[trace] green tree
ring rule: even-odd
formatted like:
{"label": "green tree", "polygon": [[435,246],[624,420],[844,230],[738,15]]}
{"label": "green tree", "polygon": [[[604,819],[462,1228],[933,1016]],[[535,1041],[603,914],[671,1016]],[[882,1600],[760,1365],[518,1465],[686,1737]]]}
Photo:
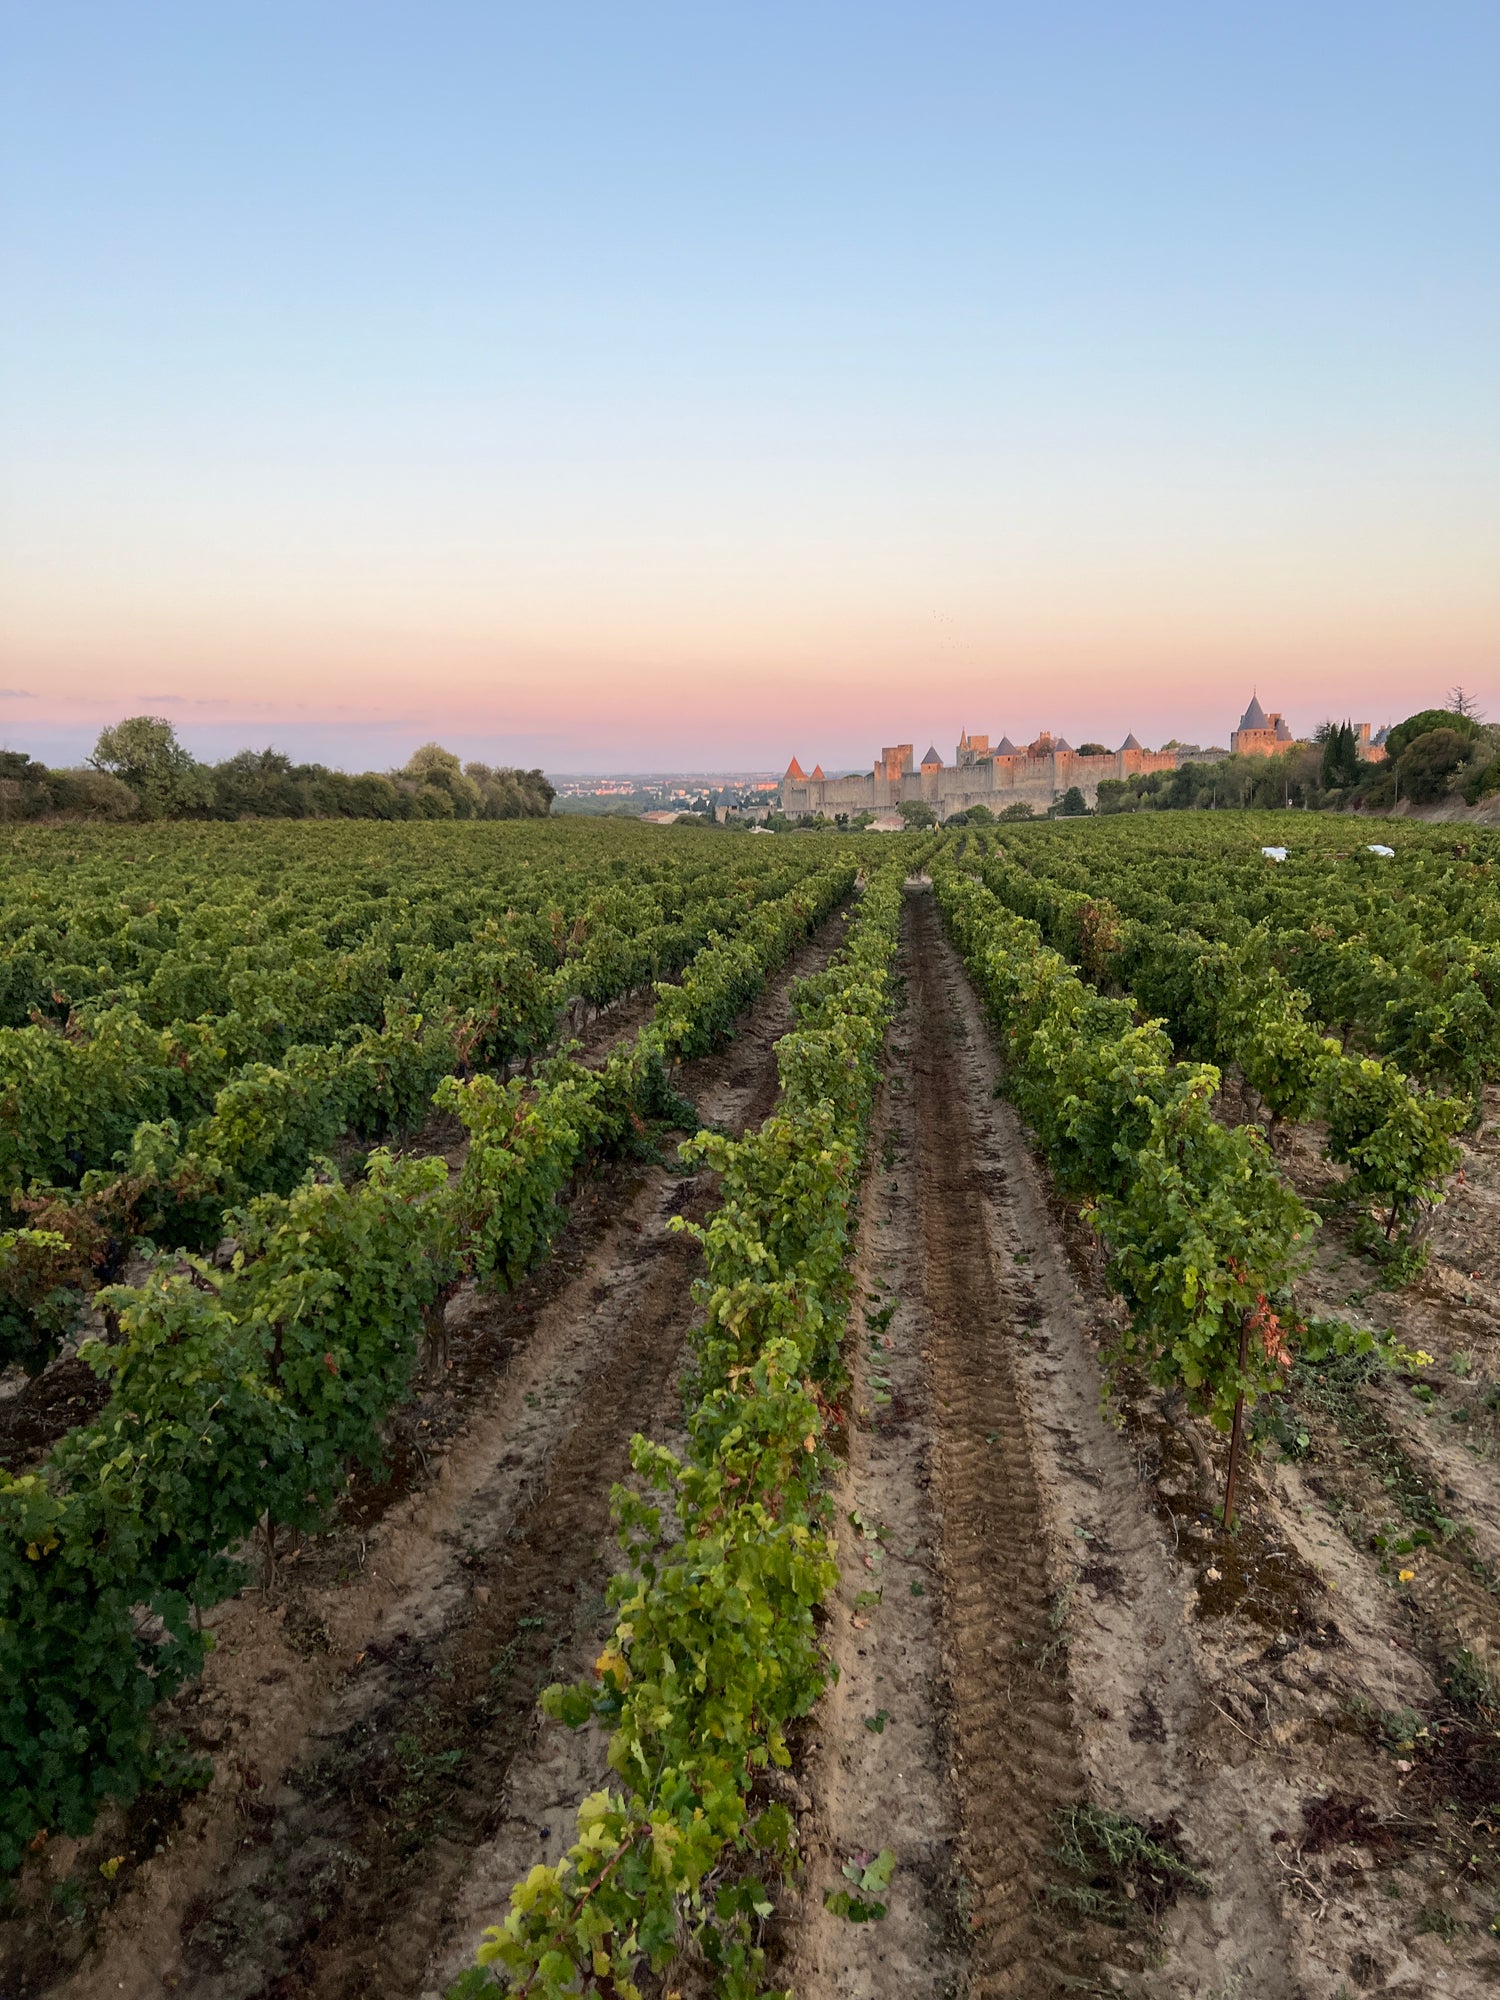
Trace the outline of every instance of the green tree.
{"label": "green tree", "polygon": [[937,824],[936,815],[932,807],[923,801],[903,801],[897,809],[907,828],[931,828]]}
{"label": "green tree", "polygon": [[1412,715],[1390,729],[1386,742],[1387,753],[1392,760],[1398,759],[1410,744],[1419,737],[1432,731],[1449,729],[1471,738],[1479,735],[1479,724],[1469,716],[1450,709],[1431,708]]}
{"label": "green tree", "polygon": [[479,785],[464,772],[458,757],[435,742],[428,742],[414,751],[398,775],[406,780],[444,795],[450,803],[446,809],[433,800],[422,799],[422,804],[432,817],[472,818],[480,816],[483,800]]}
{"label": "green tree", "polygon": [[[261,817],[298,817],[304,811],[303,788],[294,780],[293,767],[287,755],[269,747],[261,751],[241,750],[212,768],[216,817],[232,818],[250,815]],[[315,767],[308,775],[323,776]]]}
{"label": "green tree", "polygon": [[1356,783],[1359,777],[1359,760],[1356,740],[1352,724],[1347,720],[1341,725],[1328,724],[1322,739],[1322,783],[1326,790],[1344,789]]}
{"label": "green tree", "polygon": [[523,817],[547,816],[556,792],[539,769],[524,771],[506,767],[492,768],[483,762],[472,761],[464,766],[464,775],[477,786],[481,799],[481,813],[484,818],[504,819]]}
{"label": "green tree", "polygon": [[1402,796],[1419,803],[1434,800],[1446,792],[1448,779],[1466,760],[1472,747],[1472,737],[1453,728],[1441,727],[1427,731],[1409,742],[1399,758],[1398,773]]}
{"label": "green tree", "polygon": [[1089,809],[1080,788],[1075,785],[1068,788],[1053,809],[1056,816],[1087,816]]}
{"label": "green tree", "polygon": [[163,717],[143,716],[129,717],[101,732],[89,761],[93,768],[122,780],[138,798],[145,816],[156,819],[184,817],[206,810],[213,802],[213,783],[209,773],[177,739],[173,725]]}

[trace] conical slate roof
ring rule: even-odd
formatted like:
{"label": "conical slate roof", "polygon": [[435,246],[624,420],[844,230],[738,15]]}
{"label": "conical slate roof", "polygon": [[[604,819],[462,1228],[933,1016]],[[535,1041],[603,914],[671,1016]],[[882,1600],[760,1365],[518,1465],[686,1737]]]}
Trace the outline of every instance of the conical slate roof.
{"label": "conical slate roof", "polygon": [[797,759],[794,755],[784,775],[786,781],[801,783],[806,781],[806,775]]}
{"label": "conical slate roof", "polygon": [[1239,726],[1240,730],[1263,730],[1270,726],[1268,720],[1255,695],[1252,695],[1252,700],[1241,719]]}
{"label": "conical slate roof", "polygon": [[997,756],[1014,756],[1020,754],[1008,735],[1003,735],[993,754]]}
{"label": "conical slate roof", "polygon": [[1278,718],[1275,728],[1276,737],[1278,741],[1289,742],[1293,740],[1292,733],[1284,719]]}
{"label": "conical slate roof", "polygon": [[1143,747],[1131,731],[1120,747],[1121,751],[1139,751]]}
{"label": "conical slate roof", "polygon": [[931,745],[921,760],[922,767],[934,764],[941,765],[942,761],[935,747]]}
{"label": "conical slate roof", "polygon": [[1065,738],[1059,738],[1051,746],[1054,755],[1062,753],[1071,753],[1072,747]]}

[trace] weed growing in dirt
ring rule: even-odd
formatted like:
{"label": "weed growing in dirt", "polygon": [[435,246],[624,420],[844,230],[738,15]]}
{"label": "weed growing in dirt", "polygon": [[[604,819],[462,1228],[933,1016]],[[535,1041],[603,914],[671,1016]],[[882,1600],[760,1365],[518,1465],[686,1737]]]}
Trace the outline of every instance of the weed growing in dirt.
{"label": "weed growing in dirt", "polygon": [[825,1891],[824,1906],[833,1914],[855,1923],[880,1920],[887,1914],[887,1905],[878,1899],[888,1888],[895,1865],[895,1855],[892,1849],[883,1849],[877,1856],[859,1855],[844,1865],[841,1873],[855,1886],[851,1889],[842,1888]]}
{"label": "weed growing in dirt", "polygon": [[[1378,1479],[1397,1520],[1366,1522],[1364,1515],[1348,1508],[1334,1490],[1328,1496],[1336,1517],[1353,1540],[1365,1535],[1380,1554],[1400,1560],[1420,1547],[1442,1548],[1488,1589],[1496,1588],[1496,1580],[1471,1545],[1471,1531],[1446,1513],[1386,1419],[1361,1391],[1383,1371],[1376,1354],[1336,1356],[1316,1363],[1298,1362],[1293,1375],[1294,1401],[1330,1422],[1341,1440]],[[1413,1391],[1426,1389],[1426,1384],[1403,1377]]]}
{"label": "weed growing in dirt", "polygon": [[1407,1286],[1427,1267],[1429,1251],[1425,1242],[1388,1241],[1384,1232],[1372,1218],[1365,1216],[1353,1226],[1350,1236],[1352,1247],[1367,1256],[1377,1267],[1379,1289],[1394,1292]]}
{"label": "weed growing in dirt", "polygon": [[1207,1877],[1192,1865],[1181,1843],[1181,1829],[1175,1818],[1144,1824],[1087,1803],[1065,1809],[1059,1817],[1059,1844],[1053,1852],[1074,1880],[1049,1886],[1049,1896],[1082,1916],[1121,1929],[1159,1916],[1183,1893],[1209,1895],[1213,1887]]}
{"label": "weed growing in dirt", "polygon": [[1436,1936],[1447,1944],[1474,1928],[1442,1905],[1432,1905],[1419,1912],[1413,1924],[1413,1930],[1418,1934],[1428,1934]]}
{"label": "weed growing in dirt", "polygon": [[1251,1417],[1251,1439],[1258,1445],[1274,1443],[1286,1459],[1299,1460],[1307,1454],[1311,1443],[1310,1433],[1287,1412],[1280,1402],[1268,1399]]}

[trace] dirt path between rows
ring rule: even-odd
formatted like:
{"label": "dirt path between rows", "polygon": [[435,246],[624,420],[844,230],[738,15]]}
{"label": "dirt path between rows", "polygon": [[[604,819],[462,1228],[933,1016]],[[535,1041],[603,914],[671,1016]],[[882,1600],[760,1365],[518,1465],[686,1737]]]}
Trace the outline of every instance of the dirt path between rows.
{"label": "dirt path between rows", "polygon": [[1083,1757],[1072,1726],[1060,1616],[1052,1585],[1045,1512],[1018,1366],[1024,1321],[1018,1323],[987,1231],[985,1171],[959,1048],[964,1029],[929,894],[912,899],[917,1040],[913,1057],[921,1182],[921,1275],[937,1421],[948,1677],[952,1691],[954,1772],[960,1799],[960,1866],[967,1886],[975,1993],[1040,1996],[1083,1974],[1077,1947],[1045,1893],[1056,1879],[1057,1815],[1084,1795]]}
{"label": "dirt path between rows", "polygon": [[[87,1844],[54,1842],[50,1879],[97,1880],[97,1860],[126,1854],[112,1906],[69,1926],[38,1870],[24,1908],[0,1931],[0,1990],[6,1997],[182,1994],[222,2000],[366,1994],[416,1999],[429,1958],[449,1939],[467,1873],[506,1818],[511,1764],[536,1735],[534,1697],[599,1619],[613,1555],[608,1519],[609,1486],[627,1470],[629,1439],[672,1410],[697,1254],[692,1239],[666,1228],[672,1215],[707,1213],[712,1177],[685,1177],[664,1164],[611,1170],[579,1204],[552,1260],[518,1293],[496,1300],[461,1294],[450,1313],[451,1368],[400,1414],[396,1492],[355,1488],[343,1525],[283,1568],[279,1603],[251,1588],[213,1615],[218,1644],[202,1681],[178,1705],[192,1742],[213,1752],[216,1775],[206,1795],[188,1801],[149,1857],[131,1853],[131,1816],[109,1817]],[[841,915],[795,953],[722,1050],[679,1075],[703,1120],[739,1129],[764,1117],[775,1098],[774,1042],[790,1025],[789,984],[824,965],[845,930]],[[568,1828],[555,1813],[529,1859],[555,1852]]]}
{"label": "dirt path between rows", "polygon": [[[1098,1346],[1112,1328],[1097,1278],[1072,1255],[1066,1227],[1011,1109],[995,1099],[996,1053],[973,992],[938,925],[930,890],[912,891],[902,961],[908,1000],[893,1035],[861,1231],[850,1458],[839,1496],[844,1582],[829,1628],[839,1679],[810,1721],[801,1772],[806,1878],[782,1928],[780,1979],[811,2000],[894,2000],[897,1995],[1049,1996],[1084,1991],[1295,1999],[1302,1993],[1255,1769],[1217,1700],[1212,1657],[1200,1644],[1196,1576],[1182,1564],[1128,1439],[1101,1415]],[[1211,1893],[1101,1864],[1088,1825],[1144,1827],[1211,1884]],[[898,1856],[885,1919],[855,1926],[825,1909],[825,1892],[848,1886],[846,1869],[889,1845]],[[1068,1859],[1067,1826],[1084,1829]]]}

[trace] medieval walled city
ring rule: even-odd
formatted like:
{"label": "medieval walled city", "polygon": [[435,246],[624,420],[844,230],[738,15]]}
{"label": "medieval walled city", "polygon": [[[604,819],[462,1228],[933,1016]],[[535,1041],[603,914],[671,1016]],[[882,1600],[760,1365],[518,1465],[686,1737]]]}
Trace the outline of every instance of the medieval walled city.
{"label": "medieval walled city", "polygon": [[[1228,755],[1271,756],[1291,746],[1296,738],[1280,712],[1266,713],[1254,695],[1230,738],[1230,749],[1177,743],[1149,751],[1130,733],[1116,750],[1088,741],[1077,748],[1046,731],[1021,748],[1004,735],[992,745],[988,736],[963,730],[950,764],[931,746],[917,763],[912,742],[883,747],[871,771],[828,777],[819,763],[808,774],[794,756],[781,781],[781,808],[786,815],[895,812],[903,803],[920,801],[932,808],[939,822],[979,804],[996,811],[1021,803],[1045,810],[1076,786],[1088,806],[1095,806],[1101,781],[1176,769],[1187,763],[1215,763]],[[1354,725],[1361,757],[1376,762],[1384,755],[1367,722]]]}

